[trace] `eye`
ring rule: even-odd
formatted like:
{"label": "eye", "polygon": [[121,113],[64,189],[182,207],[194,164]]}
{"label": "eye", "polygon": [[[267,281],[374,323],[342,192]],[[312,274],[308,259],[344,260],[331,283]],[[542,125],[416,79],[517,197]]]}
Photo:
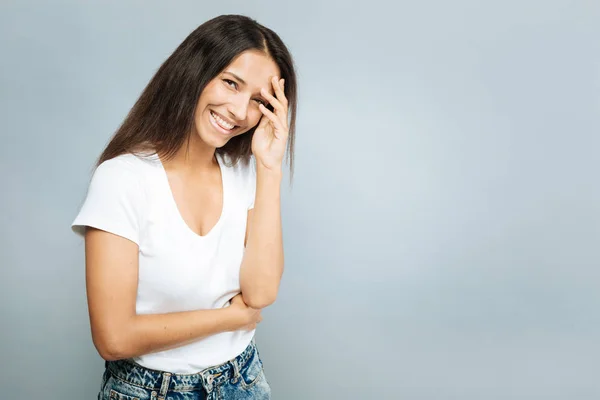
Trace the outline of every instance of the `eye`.
{"label": "eye", "polygon": [[236,82],[228,79],[223,79],[224,82],[229,86],[237,90],[237,86],[238,87]]}
{"label": "eye", "polygon": [[255,101],[260,104],[261,104],[266,107],[267,106],[267,102],[266,102],[263,100],[259,98],[256,98]]}

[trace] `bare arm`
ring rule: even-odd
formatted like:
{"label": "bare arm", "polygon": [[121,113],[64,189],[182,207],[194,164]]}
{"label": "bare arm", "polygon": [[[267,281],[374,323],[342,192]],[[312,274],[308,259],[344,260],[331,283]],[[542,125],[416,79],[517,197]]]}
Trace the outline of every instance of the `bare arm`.
{"label": "bare arm", "polygon": [[86,282],[89,311],[93,342],[103,359],[110,360],[133,357],[180,346],[213,334],[241,329],[245,327],[252,329],[260,319],[260,310],[254,310],[248,307],[239,299],[234,298],[230,307],[212,310],[202,310],[162,314],[137,315],[135,307],[138,278],[138,246],[132,241],[104,231],[88,228],[85,237],[86,259]]}
{"label": "bare arm", "polygon": [[261,104],[259,108],[263,114],[252,138],[252,152],[256,159],[256,187],[254,209],[248,212],[248,222],[246,236],[246,249],[240,270],[240,285],[244,302],[254,308],[261,309],[273,303],[276,298],[284,267],[284,257],[281,221],[280,191],[282,176],[282,164],[289,132],[287,114],[288,102],[284,92],[284,80],[274,76],[271,81],[275,96],[265,88],[261,89],[261,93],[273,108],[273,112]]}
{"label": "bare arm", "polygon": [[258,166],[257,171],[257,183],[254,209],[248,211],[248,219],[246,248],[240,271],[240,284],[244,302],[254,308],[261,309],[273,303],[276,298],[284,267],[284,257],[282,235],[280,203],[280,190],[282,175],[280,171],[271,170]]}

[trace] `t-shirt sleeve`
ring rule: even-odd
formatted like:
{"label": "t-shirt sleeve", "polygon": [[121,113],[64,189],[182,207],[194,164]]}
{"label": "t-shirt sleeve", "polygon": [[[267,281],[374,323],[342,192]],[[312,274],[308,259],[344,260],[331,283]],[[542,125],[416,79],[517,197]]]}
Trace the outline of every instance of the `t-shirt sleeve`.
{"label": "t-shirt sleeve", "polygon": [[128,239],[139,245],[141,218],[145,203],[145,195],[143,191],[139,176],[128,164],[112,158],[98,166],[92,177],[85,200],[71,227],[76,234],[83,235],[86,227],[91,227],[109,232]]}
{"label": "t-shirt sleeve", "polygon": [[248,210],[253,209],[254,207],[256,192],[256,161],[253,155],[249,163],[248,168],[249,168],[247,188],[248,188]]}

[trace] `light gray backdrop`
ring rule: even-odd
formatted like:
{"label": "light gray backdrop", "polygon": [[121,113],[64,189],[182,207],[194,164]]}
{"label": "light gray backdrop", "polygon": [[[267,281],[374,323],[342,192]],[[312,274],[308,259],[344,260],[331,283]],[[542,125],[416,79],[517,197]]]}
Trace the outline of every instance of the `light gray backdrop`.
{"label": "light gray backdrop", "polygon": [[103,364],[92,345],[85,301],[83,243],[68,228],[85,194],[93,162],[159,65],[197,25],[221,13],[248,14],[277,31],[295,54],[300,85],[296,176],[293,188],[284,189],[286,270],[278,301],[265,314],[257,337],[276,399],[486,399],[600,399],[599,367],[600,239],[599,141],[600,115],[600,3],[596,1],[468,1],[271,2],[129,1],[91,2],[3,1],[0,10],[0,75],[1,283],[0,396],[4,399],[92,399],[98,391]]}

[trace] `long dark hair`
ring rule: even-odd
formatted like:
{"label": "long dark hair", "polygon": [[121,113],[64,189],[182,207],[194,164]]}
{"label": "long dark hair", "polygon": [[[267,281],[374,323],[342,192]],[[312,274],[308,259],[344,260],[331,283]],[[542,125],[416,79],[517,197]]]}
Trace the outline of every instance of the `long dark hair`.
{"label": "long dark hair", "polygon": [[[200,95],[208,83],[230,64],[236,56],[247,50],[258,50],[263,52],[275,62],[280,70],[280,78],[285,79],[285,93],[289,106],[289,134],[287,146],[287,160],[291,171],[290,179],[293,174],[296,110],[297,104],[297,81],[292,56],[283,42],[276,33],[248,17],[240,15],[223,15],[205,22],[192,32],[177,48],[160,67],[148,84],[110,141],[98,160],[98,165],[105,161],[125,153],[134,153],[155,152],[166,159],[173,157],[189,138],[194,125],[194,112]],[[249,161],[251,154],[251,143],[255,127],[245,133],[231,138],[224,147],[216,149],[217,153],[228,155],[234,165],[241,159],[245,164]]]}

